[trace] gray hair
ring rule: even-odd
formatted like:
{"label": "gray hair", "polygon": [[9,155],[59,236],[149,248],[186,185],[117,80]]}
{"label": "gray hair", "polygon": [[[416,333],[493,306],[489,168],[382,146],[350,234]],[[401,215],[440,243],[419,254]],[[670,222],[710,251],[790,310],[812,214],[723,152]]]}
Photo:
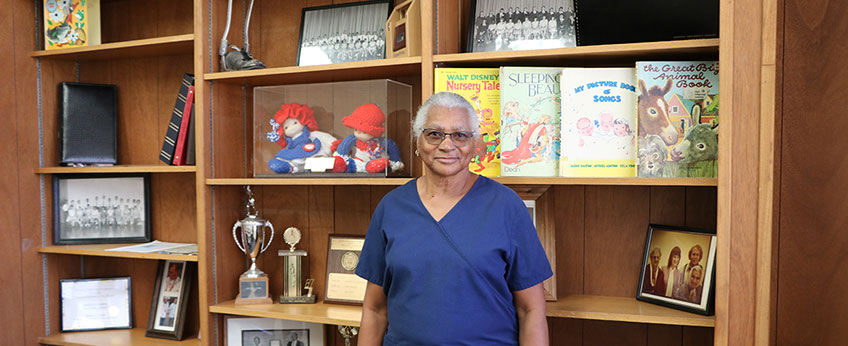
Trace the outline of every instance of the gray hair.
{"label": "gray hair", "polygon": [[440,92],[433,95],[420,107],[412,124],[412,130],[413,138],[416,140],[422,132],[429,116],[429,111],[432,106],[442,107],[448,109],[459,108],[465,110],[467,114],[468,121],[472,126],[472,131],[475,138],[479,138],[479,124],[480,120],[476,111],[470,103],[463,96],[450,92]]}

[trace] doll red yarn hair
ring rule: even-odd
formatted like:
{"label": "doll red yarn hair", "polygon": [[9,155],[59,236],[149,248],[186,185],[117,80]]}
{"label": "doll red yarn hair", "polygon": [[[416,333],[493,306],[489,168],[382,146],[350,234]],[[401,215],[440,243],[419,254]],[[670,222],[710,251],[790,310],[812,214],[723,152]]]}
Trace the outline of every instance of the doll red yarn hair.
{"label": "doll red yarn hair", "polygon": [[314,111],[306,105],[297,103],[283,104],[280,109],[275,114],[273,118],[276,123],[280,125],[276,131],[280,138],[276,143],[282,148],[286,148],[286,142],[283,124],[285,120],[292,118],[297,120],[311,131],[318,131],[319,129],[317,122],[314,116]]}

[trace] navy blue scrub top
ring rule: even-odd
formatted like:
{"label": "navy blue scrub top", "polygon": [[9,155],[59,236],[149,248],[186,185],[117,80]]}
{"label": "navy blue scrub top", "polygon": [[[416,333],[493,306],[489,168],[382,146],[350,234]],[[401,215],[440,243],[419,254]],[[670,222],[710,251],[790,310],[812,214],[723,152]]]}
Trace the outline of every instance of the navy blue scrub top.
{"label": "navy blue scrub top", "polygon": [[381,286],[387,297],[388,326],[383,345],[518,345],[518,323],[512,292],[532,287],[553,275],[525,204],[514,191],[481,175],[463,198],[438,222],[428,213],[419,196],[415,179],[388,193],[377,206],[368,229],[356,274],[373,283]]}

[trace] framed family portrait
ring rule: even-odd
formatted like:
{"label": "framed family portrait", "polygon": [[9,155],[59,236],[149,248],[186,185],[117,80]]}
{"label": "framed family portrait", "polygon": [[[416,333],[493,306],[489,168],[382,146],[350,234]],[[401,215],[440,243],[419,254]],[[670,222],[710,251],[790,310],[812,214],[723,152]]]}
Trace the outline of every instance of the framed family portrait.
{"label": "framed family portrait", "polygon": [[385,25],[391,9],[391,0],[378,0],[372,1],[303,8],[301,28],[297,56],[297,66],[307,66],[379,59],[383,59],[385,55]]}
{"label": "framed family portrait", "polygon": [[575,13],[573,0],[472,0],[467,39],[467,52],[476,52],[508,51],[559,48],[576,46]]}
{"label": "framed family portrait", "polygon": [[146,336],[176,340],[182,340],[190,288],[195,269],[187,262],[183,261],[161,260],[159,264],[149,311]]}
{"label": "framed family portrait", "polygon": [[648,229],[647,240],[643,257],[637,295],[636,299],[677,309],[705,315],[713,315],[714,301],[716,238],[715,231],[699,229],[651,224]]}
{"label": "framed family portrait", "polygon": [[60,280],[60,304],[61,318],[60,328],[61,332],[86,331],[113,329],[128,329],[132,327],[131,277],[115,277],[113,278],[79,279],[66,279]]}
{"label": "framed family portrait", "polygon": [[99,174],[95,175],[75,174],[58,174],[53,176],[54,231],[53,236],[55,245],[80,244],[149,242],[151,238],[149,174]]}
{"label": "framed family portrait", "polygon": [[265,318],[246,318],[226,316],[224,334],[225,346],[324,346],[324,333],[322,324],[305,322]]}

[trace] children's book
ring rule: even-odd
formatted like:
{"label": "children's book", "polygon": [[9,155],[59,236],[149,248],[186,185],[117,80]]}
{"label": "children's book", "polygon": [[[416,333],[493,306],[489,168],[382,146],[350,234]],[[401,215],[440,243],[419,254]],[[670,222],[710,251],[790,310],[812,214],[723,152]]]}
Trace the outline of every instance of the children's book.
{"label": "children's book", "polygon": [[638,151],[637,168],[639,177],[717,177],[719,98],[718,81],[719,65],[717,61],[691,61],[665,62],[647,61],[636,63],[636,75],[639,93],[638,104]]}
{"label": "children's book", "polygon": [[634,68],[566,68],[562,70],[561,83],[562,104],[561,123],[562,145],[560,163],[560,175],[566,177],[636,177],[635,161],[636,155],[636,115],[635,110],[637,98]]}
{"label": "children's book", "polygon": [[549,177],[558,175],[557,165],[559,160],[560,140],[559,134],[561,105],[560,90],[560,79],[562,68],[550,67],[500,67],[501,93],[501,130],[500,134],[501,146],[501,176],[524,176]]}
{"label": "children's book", "polygon": [[96,45],[100,44],[100,0],[44,0],[44,32],[45,36],[44,49],[49,50],[64,48],[81,47]]}
{"label": "children's book", "polygon": [[489,177],[497,177],[500,173],[500,143],[499,139],[500,125],[500,99],[499,68],[435,68],[435,92],[449,91],[461,95],[469,101],[477,112],[480,119],[479,128],[482,140],[477,146],[477,150],[468,167],[472,172]]}

